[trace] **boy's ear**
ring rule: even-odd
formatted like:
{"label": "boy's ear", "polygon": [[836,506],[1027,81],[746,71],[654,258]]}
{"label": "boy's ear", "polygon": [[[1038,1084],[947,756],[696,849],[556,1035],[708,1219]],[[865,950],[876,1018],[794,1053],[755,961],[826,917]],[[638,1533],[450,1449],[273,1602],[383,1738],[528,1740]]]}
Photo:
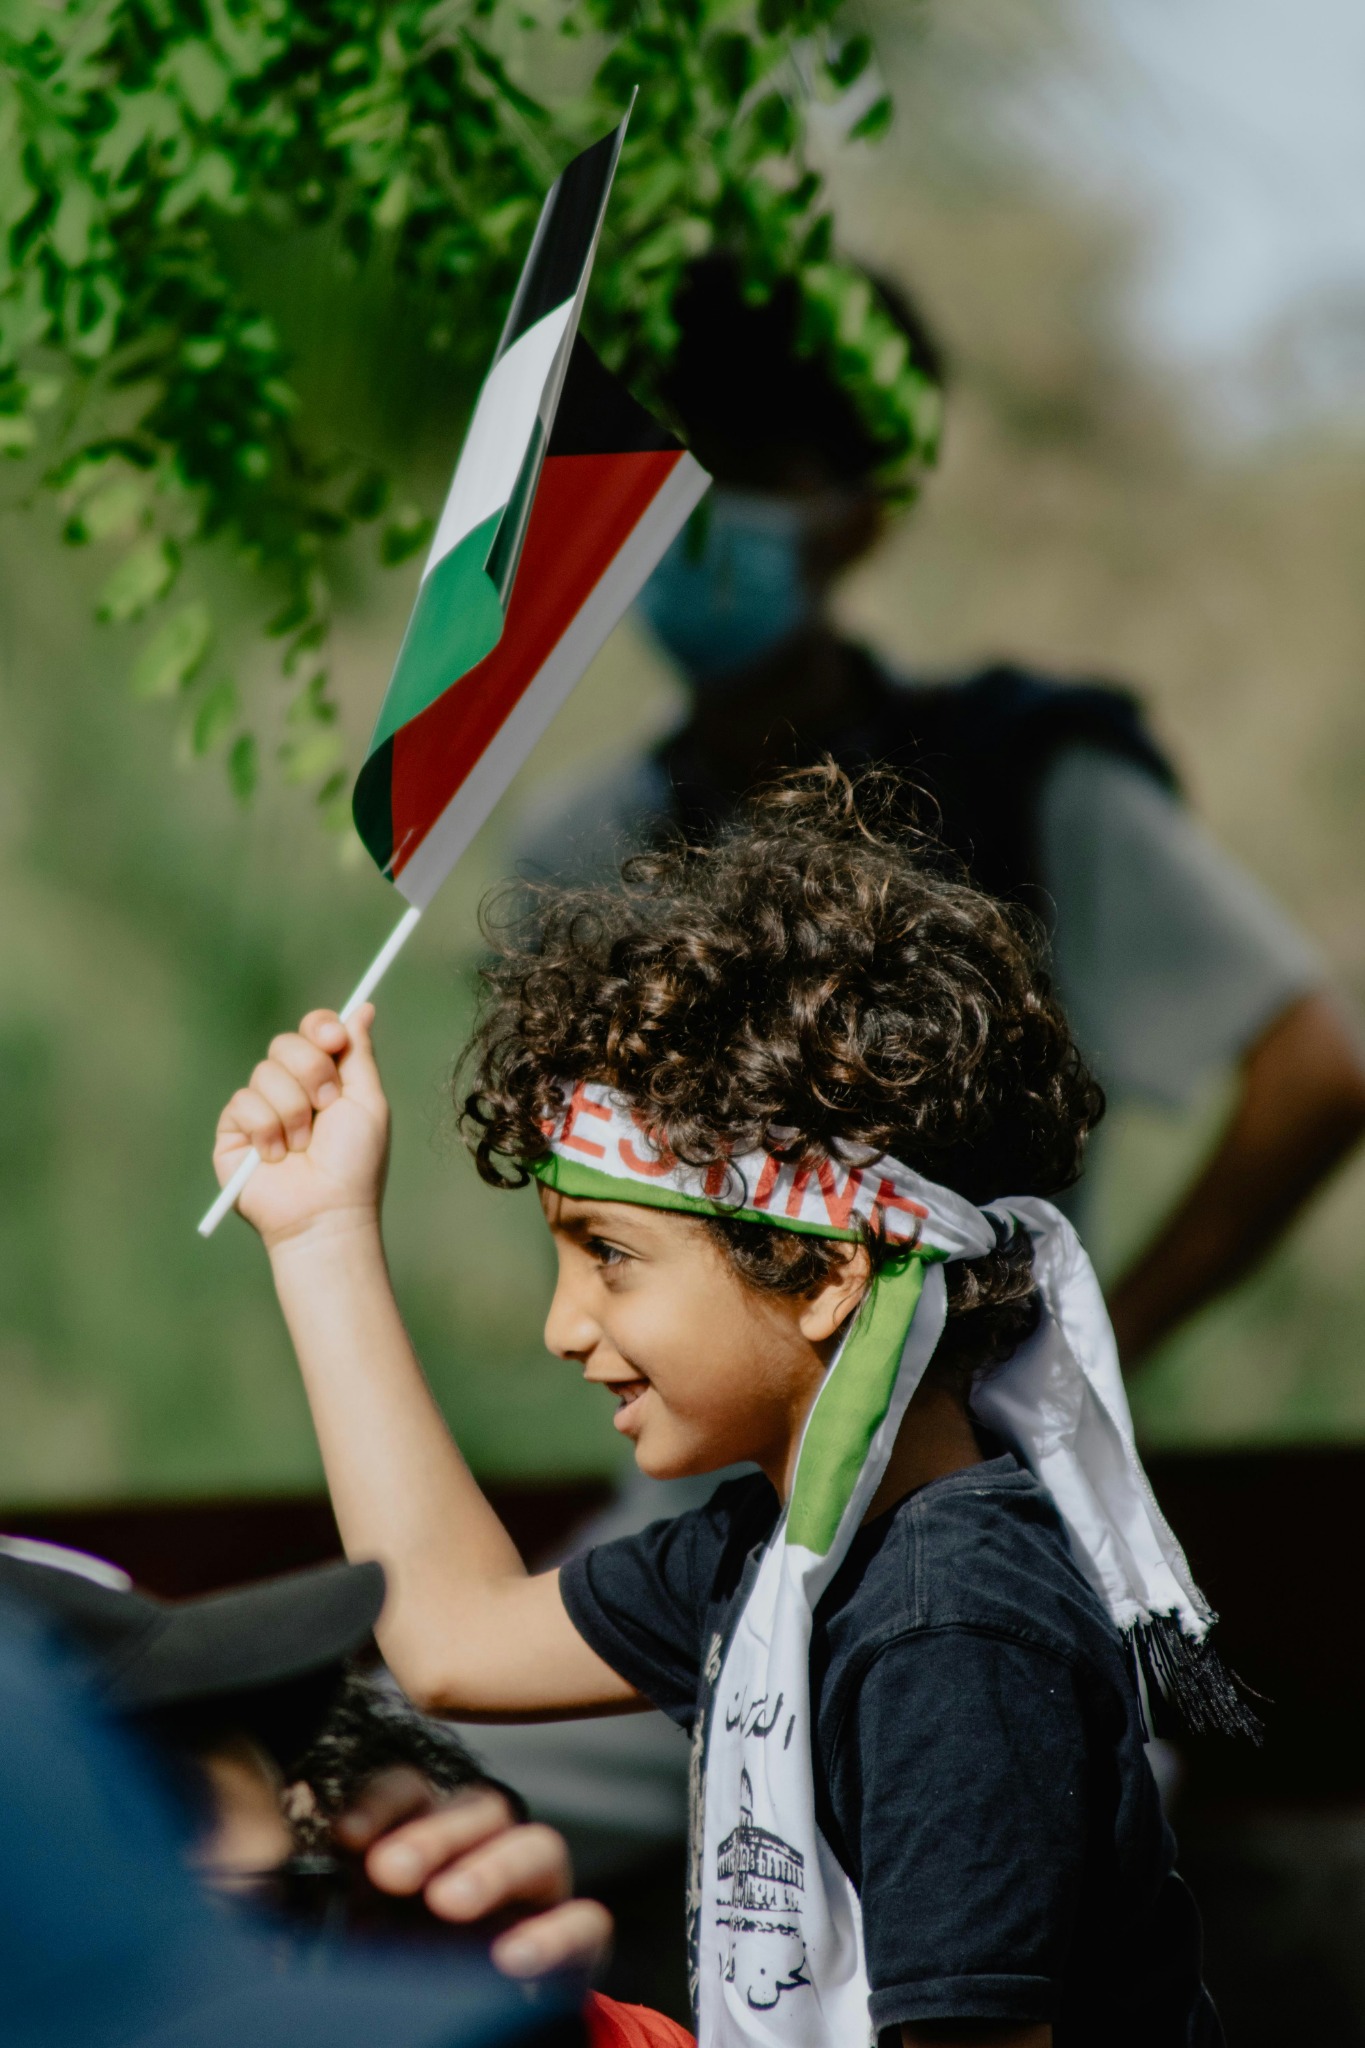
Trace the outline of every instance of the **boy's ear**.
{"label": "boy's ear", "polygon": [[839,1256],[824,1282],[805,1299],[799,1319],[799,1328],[810,1343],[819,1344],[832,1340],[861,1302],[871,1276],[871,1261],[864,1245],[850,1243],[838,1243]]}

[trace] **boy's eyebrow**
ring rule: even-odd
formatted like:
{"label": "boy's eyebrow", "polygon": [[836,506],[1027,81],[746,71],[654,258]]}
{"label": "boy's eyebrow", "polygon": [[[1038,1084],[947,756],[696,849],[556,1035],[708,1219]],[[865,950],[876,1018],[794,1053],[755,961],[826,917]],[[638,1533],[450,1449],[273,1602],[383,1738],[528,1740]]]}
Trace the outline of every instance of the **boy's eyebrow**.
{"label": "boy's eyebrow", "polygon": [[590,1235],[595,1225],[595,1217],[578,1212],[566,1217],[562,1210],[552,1220],[550,1227],[568,1236],[581,1237]]}
{"label": "boy's eyebrow", "polygon": [[[593,1202],[571,1210],[561,1201],[553,1218],[546,1217],[552,1230],[581,1241],[604,1233],[612,1235],[638,1234],[642,1231],[648,1236],[653,1218],[652,1211],[641,1217],[632,1205],[607,1202]],[[624,1209],[626,1214],[616,1214]]]}
{"label": "boy's eyebrow", "polygon": [[616,1205],[602,1204],[567,1212],[562,1203],[551,1223],[552,1228],[574,1237],[590,1237],[619,1220],[612,1217],[611,1212]]}

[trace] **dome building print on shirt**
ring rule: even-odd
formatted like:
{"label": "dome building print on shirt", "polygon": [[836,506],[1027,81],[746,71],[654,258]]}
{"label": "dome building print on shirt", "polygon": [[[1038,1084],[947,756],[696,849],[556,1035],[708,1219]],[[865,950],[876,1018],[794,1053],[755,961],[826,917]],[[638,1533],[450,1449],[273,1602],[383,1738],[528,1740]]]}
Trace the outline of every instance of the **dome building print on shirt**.
{"label": "dome building print on shirt", "polygon": [[803,1855],[778,1835],[753,1821],[753,1786],[747,1770],[740,1771],[740,1817],[737,1826],[718,1844],[717,1877],[730,1894],[719,1899],[716,1926],[727,1933],[720,1960],[725,1981],[734,1983],[751,2009],[764,2010],[776,2006],[783,1993],[809,1984],[800,1915],[805,1882]]}

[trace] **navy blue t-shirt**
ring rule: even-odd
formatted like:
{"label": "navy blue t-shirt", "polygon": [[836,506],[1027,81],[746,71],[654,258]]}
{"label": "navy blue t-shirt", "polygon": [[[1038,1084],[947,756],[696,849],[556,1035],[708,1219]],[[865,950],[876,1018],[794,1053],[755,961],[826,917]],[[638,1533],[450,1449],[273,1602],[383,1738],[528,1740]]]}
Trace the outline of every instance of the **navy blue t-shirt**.
{"label": "navy blue t-shirt", "polygon": [[[1052,2021],[1055,2048],[1216,2048],[1224,2037],[1200,1978],[1201,1931],[1193,1902],[1173,1868],[1174,1847],[1146,1758],[1139,1705],[1121,1639],[1073,1561],[1051,1496],[1008,1454],[926,1485],[862,1528],[816,1611],[812,1645],[816,1802],[822,1831],[860,1893],[874,2028],[935,2020]],[[706,1507],[593,1550],[562,1569],[563,1599],[579,1632],[610,1665],[687,1731],[693,1727],[707,1647],[728,1635],[778,1511],[774,1490],[758,1475],[722,1484]]]}

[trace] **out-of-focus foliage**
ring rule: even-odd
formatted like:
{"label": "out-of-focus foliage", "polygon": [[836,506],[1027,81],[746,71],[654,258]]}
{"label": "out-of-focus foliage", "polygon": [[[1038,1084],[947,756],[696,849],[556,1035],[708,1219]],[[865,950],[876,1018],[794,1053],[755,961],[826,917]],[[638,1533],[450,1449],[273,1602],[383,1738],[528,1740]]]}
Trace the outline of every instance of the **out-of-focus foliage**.
{"label": "out-of-focus foliage", "polygon": [[[759,294],[782,272],[799,278],[810,346],[828,353],[889,453],[888,482],[903,482],[933,452],[937,396],[908,363],[904,341],[859,274],[836,255],[820,177],[807,163],[807,113],[814,102],[857,102],[848,132],[873,139],[890,123],[890,99],[869,90],[871,43],[839,26],[842,0],[288,0],[0,0],[0,450],[22,458],[61,493],[67,541],[117,549],[98,595],[99,617],[117,624],[152,619],[131,676],[139,698],[187,698],[185,734],[194,754],[222,750],[234,790],[249,797],[259,773],[257,722],[234,681],[210,664],[216,621],[203,597],[180,584],[188,549],[216,538],[273,584],[267,611],[293,695],[281,757],[285,778],[314,788],[327,815],[344,817],[342,751],[325,663],[333,546],[358,524],[378,523],[380,559],[395,564],[424,546],[431,521],[348,441],[345,419],[311,417],[278,329],[254,292],[243,240],[329,228],[354,266],[384,264],[423,342],[467,395],[491,348],[542,197],[557,167],[638,95],[599,265],[592,324],[600,347],[646,393],[675,342],[670,305],[682,265],[715,241],[738,249]],[[566,98],[531,89],[525,53],[547,41],[587,49],[586,85]]]}

